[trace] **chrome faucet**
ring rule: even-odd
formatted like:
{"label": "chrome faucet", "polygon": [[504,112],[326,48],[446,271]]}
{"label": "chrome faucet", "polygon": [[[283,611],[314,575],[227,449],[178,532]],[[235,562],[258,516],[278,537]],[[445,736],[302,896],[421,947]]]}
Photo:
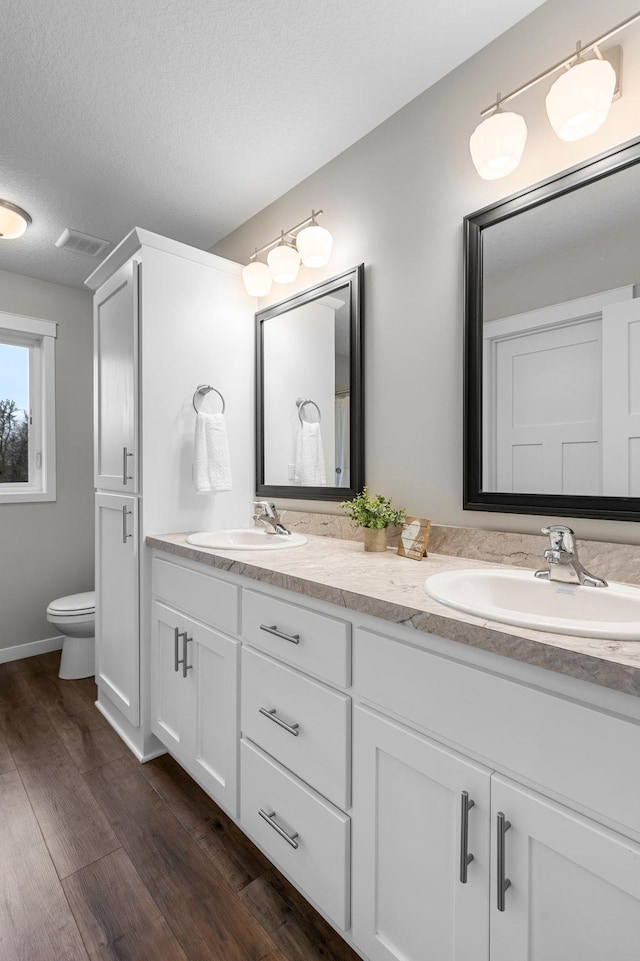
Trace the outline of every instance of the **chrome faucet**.
{"label": "chrome faucet", "polygon": [[542,528],[542,533],[550,536],[550,548],[544,551],[544,557],[548,564],[548,569],[540,570],[535,572],[536,577],[558,582],[596,587],[608,587],[607,581],[603,579],[592,575],[584,568],[579,559],[573,529],[560,525]]}
{"label": "chrome faucet", "polygon": [[253,515],[254,521],[261,522],[270,534],[290,535],[291,533],[281,522],[278,512],[274,504],[266,501],[254,501],[253,507],[259,509]]}

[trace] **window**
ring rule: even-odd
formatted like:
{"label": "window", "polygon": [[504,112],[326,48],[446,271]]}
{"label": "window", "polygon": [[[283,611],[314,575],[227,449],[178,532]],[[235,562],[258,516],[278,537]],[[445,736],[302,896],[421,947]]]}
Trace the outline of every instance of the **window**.
{"label": "window", "polygon": [[55,342],[57,325],[49,321],[8,314],[0,312],[0,504],[30,501],[55,501]]}

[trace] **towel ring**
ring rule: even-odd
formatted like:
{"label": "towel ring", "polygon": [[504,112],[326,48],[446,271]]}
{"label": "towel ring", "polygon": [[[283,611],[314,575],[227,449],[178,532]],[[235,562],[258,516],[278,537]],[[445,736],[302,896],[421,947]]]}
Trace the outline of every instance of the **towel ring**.
{"label": "towel ring", "polygon": [[300,423],[316,423],[312,421],[305,421],[302,415],[302,411],[305,406],[310,404],[316,408],[318,414],[318,418],[317,423],[321,423],[321,414],[320,409],[317,403],[310,399],[298,398],[296,401]]}
{"label": "towel ring", "polygon": [[203,397],[210,392],[215,392],[220,398],[222,402],[222,409],[221,413],[224,414],[226,407],[225,399],[219,390],[207,384],[200,384],[197,388],[193,396],[193,406],[196,413],[198,413],[199,409],[196,405],[196,397],[199,396]]}

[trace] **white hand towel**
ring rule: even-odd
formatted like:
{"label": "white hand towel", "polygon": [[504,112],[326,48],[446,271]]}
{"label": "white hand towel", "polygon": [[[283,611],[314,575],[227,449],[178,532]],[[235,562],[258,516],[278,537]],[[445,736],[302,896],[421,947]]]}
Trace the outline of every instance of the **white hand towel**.
{"label": "white hand towel", "polygon": [[326,478],[324,454],[320,424],[316,422],[304,422],[299,426],[296,442],[296,457],[295,472],[297,483],[303,486],[326,486]]}
{"label": "white hand towel", "polygon": [[199,412],[196,417],[194,467],[196,491],[203,493],[222,491],[232,490],[232,480],[229,449],[224,414]]}

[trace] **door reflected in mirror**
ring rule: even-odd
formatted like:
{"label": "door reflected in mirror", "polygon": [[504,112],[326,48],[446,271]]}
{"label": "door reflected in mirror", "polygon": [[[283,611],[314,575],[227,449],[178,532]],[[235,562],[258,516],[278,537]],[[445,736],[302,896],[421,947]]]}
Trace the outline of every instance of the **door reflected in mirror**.
{"label": "door reflected in mirror", "polygon": [[346,499],[363,486],[362,362],[361,351],[360,267],[257,314],[258,362],[258,402],[257,493],[273,496],[308,497],[315,499]]}

